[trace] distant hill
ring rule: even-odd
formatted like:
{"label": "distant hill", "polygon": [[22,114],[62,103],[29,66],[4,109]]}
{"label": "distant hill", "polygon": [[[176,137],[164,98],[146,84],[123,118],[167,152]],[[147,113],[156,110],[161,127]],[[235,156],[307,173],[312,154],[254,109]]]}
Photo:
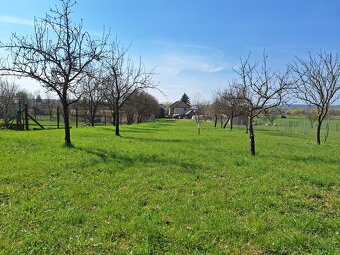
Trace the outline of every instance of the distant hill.
{"label": "distant hill", "polygon": [[[302,109],[306,109],[310,106],[303,104],[290,104],[292,105],[287,105],[282,108],[284,108],[290,110],[296,108]],[[332,105],[331,108],[336,109],[340,109],[340,105]]]}

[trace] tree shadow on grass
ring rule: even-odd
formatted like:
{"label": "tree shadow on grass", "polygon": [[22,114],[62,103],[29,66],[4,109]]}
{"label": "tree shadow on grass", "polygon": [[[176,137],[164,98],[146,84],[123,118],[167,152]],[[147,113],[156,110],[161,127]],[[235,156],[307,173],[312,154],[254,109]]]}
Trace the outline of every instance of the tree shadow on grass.
{"label": "tree shadow on grass", "polygon": [[83,167],[90,167],[100,163],[115,163],[122,166],[122,170],[125,167],[131,167],[140,165],[147,166],[166,166],[181,167],[184,172],[188,172],[192,173],[203,168],[203,166],[194,162],[182,161],[178,159],[168,158],[161,156],[153,154],[148,154],[130,155],[122,154],[115,152],[109,152],[104,150],[98,149],[92,149],[81,147],[75,147],[74,149],[93,155],[99,158],[99,160],[86,163],[84,161]]}
{"label": "tree shadow on grass", "polygon": [[160,142],[160,143],[164,142],[169,143],[188,143],[188,141],[187,140],[177,139],[159,138],[155,138],[151,137],[147,138],[142,137],[126,136],[125,135],[121,137],[127,139],[131,140],[135,140],[141,142]]}

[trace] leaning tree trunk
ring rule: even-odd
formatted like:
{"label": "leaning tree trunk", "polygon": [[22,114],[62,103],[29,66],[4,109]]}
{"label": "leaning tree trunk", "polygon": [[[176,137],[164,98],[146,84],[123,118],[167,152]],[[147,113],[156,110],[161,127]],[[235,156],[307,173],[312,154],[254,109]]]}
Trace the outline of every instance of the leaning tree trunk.
{"label": "leaning tree trunk", "polygon": [[69,111],[67,102],[64,101],[63,104],[64,121],[65,139],[65,144],[67,147],[71,147],[71,143],[70,126]]}
{"label": "leaning tree trunk", "polygon": [[254,117],[250,116],[248,118],[248,127],[250,143],[250,153],[253,157],[255,154],[255,139],[253,125],[253,118]]}
{"label": "leaning tree trunk", "polygon": [[228,118],[225,122],[223,128],[224,129],[225,129],[230,119],[230,117],[228,117]]}
{"label": "leaning tree trunk", "polygon": [[233,128],[233,123],[234,113],[232,110],[232,113],[230,117],[230,130],[234,129]]}

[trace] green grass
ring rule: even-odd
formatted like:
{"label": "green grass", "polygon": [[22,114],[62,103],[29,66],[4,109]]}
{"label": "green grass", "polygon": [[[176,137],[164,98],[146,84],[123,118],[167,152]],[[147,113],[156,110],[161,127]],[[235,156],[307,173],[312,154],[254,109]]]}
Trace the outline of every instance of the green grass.
{"label": "green grass", "polygon": [[114,137],[114,127],[72,128],[73,149],[62,146],[63,130],[22,131],[0,131],[0,254],[306,254],[339,254],[340,204],[340,132],[332,131],[328,143],[316,146],[313,131],[302,135],[300,128],[293,132],[274,127],[256,127],[255,133],[258,156],[248,156],[248,139],[243,128],[236,128],[232,131],[215,128],[211,122],[204,123],[199,137],[194,122],[185,120],[164,120],[138,125],[122,126],[122,137]]}

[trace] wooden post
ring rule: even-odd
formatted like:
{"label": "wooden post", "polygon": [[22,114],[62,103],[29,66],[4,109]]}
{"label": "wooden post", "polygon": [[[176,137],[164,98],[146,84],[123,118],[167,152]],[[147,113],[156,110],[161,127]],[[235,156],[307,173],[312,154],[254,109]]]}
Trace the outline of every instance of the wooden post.
{"label": "wooden post", "polygon": [[25,114],[24,112],[25,116],[25,120],[26,130],[29,130],[29,123],[28,110],[28,106],[29,105],[25,104],[25,112],[24,110]]}
{"label": "wooden post", "polygon": [[60,126],[60,113],[59,106],[57,106],[57,126],[58,130]]}
{"label": "wooden post", "polygon": [[78,128],[78,109],[77,108],[75,109],[76,115],[76,128]]}

